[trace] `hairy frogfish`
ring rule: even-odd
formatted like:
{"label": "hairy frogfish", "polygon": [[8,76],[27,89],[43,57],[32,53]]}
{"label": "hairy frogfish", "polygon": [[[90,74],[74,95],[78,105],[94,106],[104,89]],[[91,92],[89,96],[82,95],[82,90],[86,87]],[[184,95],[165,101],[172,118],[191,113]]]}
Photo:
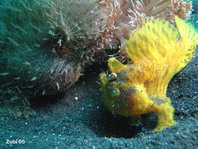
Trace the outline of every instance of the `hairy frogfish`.
{"label": "hairy frogfish", "polygon": [[139,116],[148,113],[153,112],[157,114],[157,125],[154,131],[159,131],[176,124],[173,113],[174,113],[174,108],[171,104],[171,100],[166,95],[168,85],[173,76],[184,68],[188,64],[192,57],[198,43],[198,33],[192,25],[181,19],[176,16],[175,19],[175,25],[171,24],[163,19],[157,19],[151,18],[145,21],[144,25],[135,32],[131,34],[129,40],[126,41],[124,47],[131,62],[130,64],[123,64],[115,58],[110,58],[108,61],[108,66],[112,74],[100,73],[100,79],[103,85],[100,89],[102,93],[102,101],[109,111],[115,114],[128,117],[131,116]]}

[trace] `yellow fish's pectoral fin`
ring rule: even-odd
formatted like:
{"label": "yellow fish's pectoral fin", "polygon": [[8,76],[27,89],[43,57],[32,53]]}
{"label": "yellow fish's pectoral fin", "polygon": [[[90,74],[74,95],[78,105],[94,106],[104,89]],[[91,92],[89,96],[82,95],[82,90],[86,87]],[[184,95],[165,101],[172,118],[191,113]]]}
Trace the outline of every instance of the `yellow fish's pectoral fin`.
{"label": "yellow fish's pectoral fin", "polygon": [[108,65],[111,72],[116,73],[120,72],[120,71],[125,68],[127,67],[115,58],[110,58],[108,61]]}
{"label": "yellow fish's pectoral fin", "polygon": [[174,110],[173,106],[169,103],[165,103],[160,105],[155,105],[155,111],[153,112],[156,112],[158,117],[157,127],[154,130],[154,132],[157,132],[162,130],[168,127],[172,126],[176,124],[176,122],[173,118],[174,114]]}

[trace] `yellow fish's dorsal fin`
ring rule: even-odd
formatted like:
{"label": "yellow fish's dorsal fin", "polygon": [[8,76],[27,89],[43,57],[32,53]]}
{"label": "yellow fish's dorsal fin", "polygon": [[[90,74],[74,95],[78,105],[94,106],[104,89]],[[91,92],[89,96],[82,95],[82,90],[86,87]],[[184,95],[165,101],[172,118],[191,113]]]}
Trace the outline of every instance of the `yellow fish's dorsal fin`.
{"label": "yellow fish's dorsal fin", "polygon": [[185,42],[189,41],[192,44],[197,45],[198,43],[198,31],[196,31],[193,25],[189,23],[184,20],[181,19],[177,16],[175,16],[175,22],[180,35],[182,40],[185,40]]}
{"label": "yellow fish's dorsal fin", "polygon": [[178,68],[177,67],[177,71],[179,71],[185,67],[191,59],[195,51],[196,47],[196,46],[198,43],[198,33],[195,29],[193,25],[189,23],[184,20],[180,19],[179,17],[175,16],[175,19],[176,25],[180,35],[180,43],[178,45],[178,49],[181,51],[178,51],[178,56],[180,53],[181,57],[181,62]]}
{"label": "yellow fish's dorsal fin", "polygon": [[127,40],[124,47],[130,59],[134,62],[136,62],[142,60],[147,60],[158,61],[169,56],[174,53],[176,44],[179,38],[179,34],[175,26],[169,23],[169,22],[162,19],[157,19],[151,18],[146,21],[144,25],[134,33],[131,34],[129,40]]}

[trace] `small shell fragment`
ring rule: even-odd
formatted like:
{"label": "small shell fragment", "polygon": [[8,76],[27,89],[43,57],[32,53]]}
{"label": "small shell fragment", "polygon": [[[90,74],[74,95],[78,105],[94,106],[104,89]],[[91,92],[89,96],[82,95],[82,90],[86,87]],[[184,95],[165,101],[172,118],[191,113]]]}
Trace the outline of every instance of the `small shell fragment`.
{"label": "small shell fragment", "polygon": [[0,76],[5,76],[10,74],[6,72],[4,73],[0,73]]}

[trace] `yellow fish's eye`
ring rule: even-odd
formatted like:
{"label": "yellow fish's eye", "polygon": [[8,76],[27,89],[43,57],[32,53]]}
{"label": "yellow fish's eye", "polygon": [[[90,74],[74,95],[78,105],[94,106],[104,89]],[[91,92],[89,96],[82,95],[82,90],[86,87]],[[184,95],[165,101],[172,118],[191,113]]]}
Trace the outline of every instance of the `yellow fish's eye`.
{"label": "yellow fish's eye", "polygon": [[108,81],[111,82],[116,80],[117,78],[117,74],[116,73],[112,73],[108,75]]}

